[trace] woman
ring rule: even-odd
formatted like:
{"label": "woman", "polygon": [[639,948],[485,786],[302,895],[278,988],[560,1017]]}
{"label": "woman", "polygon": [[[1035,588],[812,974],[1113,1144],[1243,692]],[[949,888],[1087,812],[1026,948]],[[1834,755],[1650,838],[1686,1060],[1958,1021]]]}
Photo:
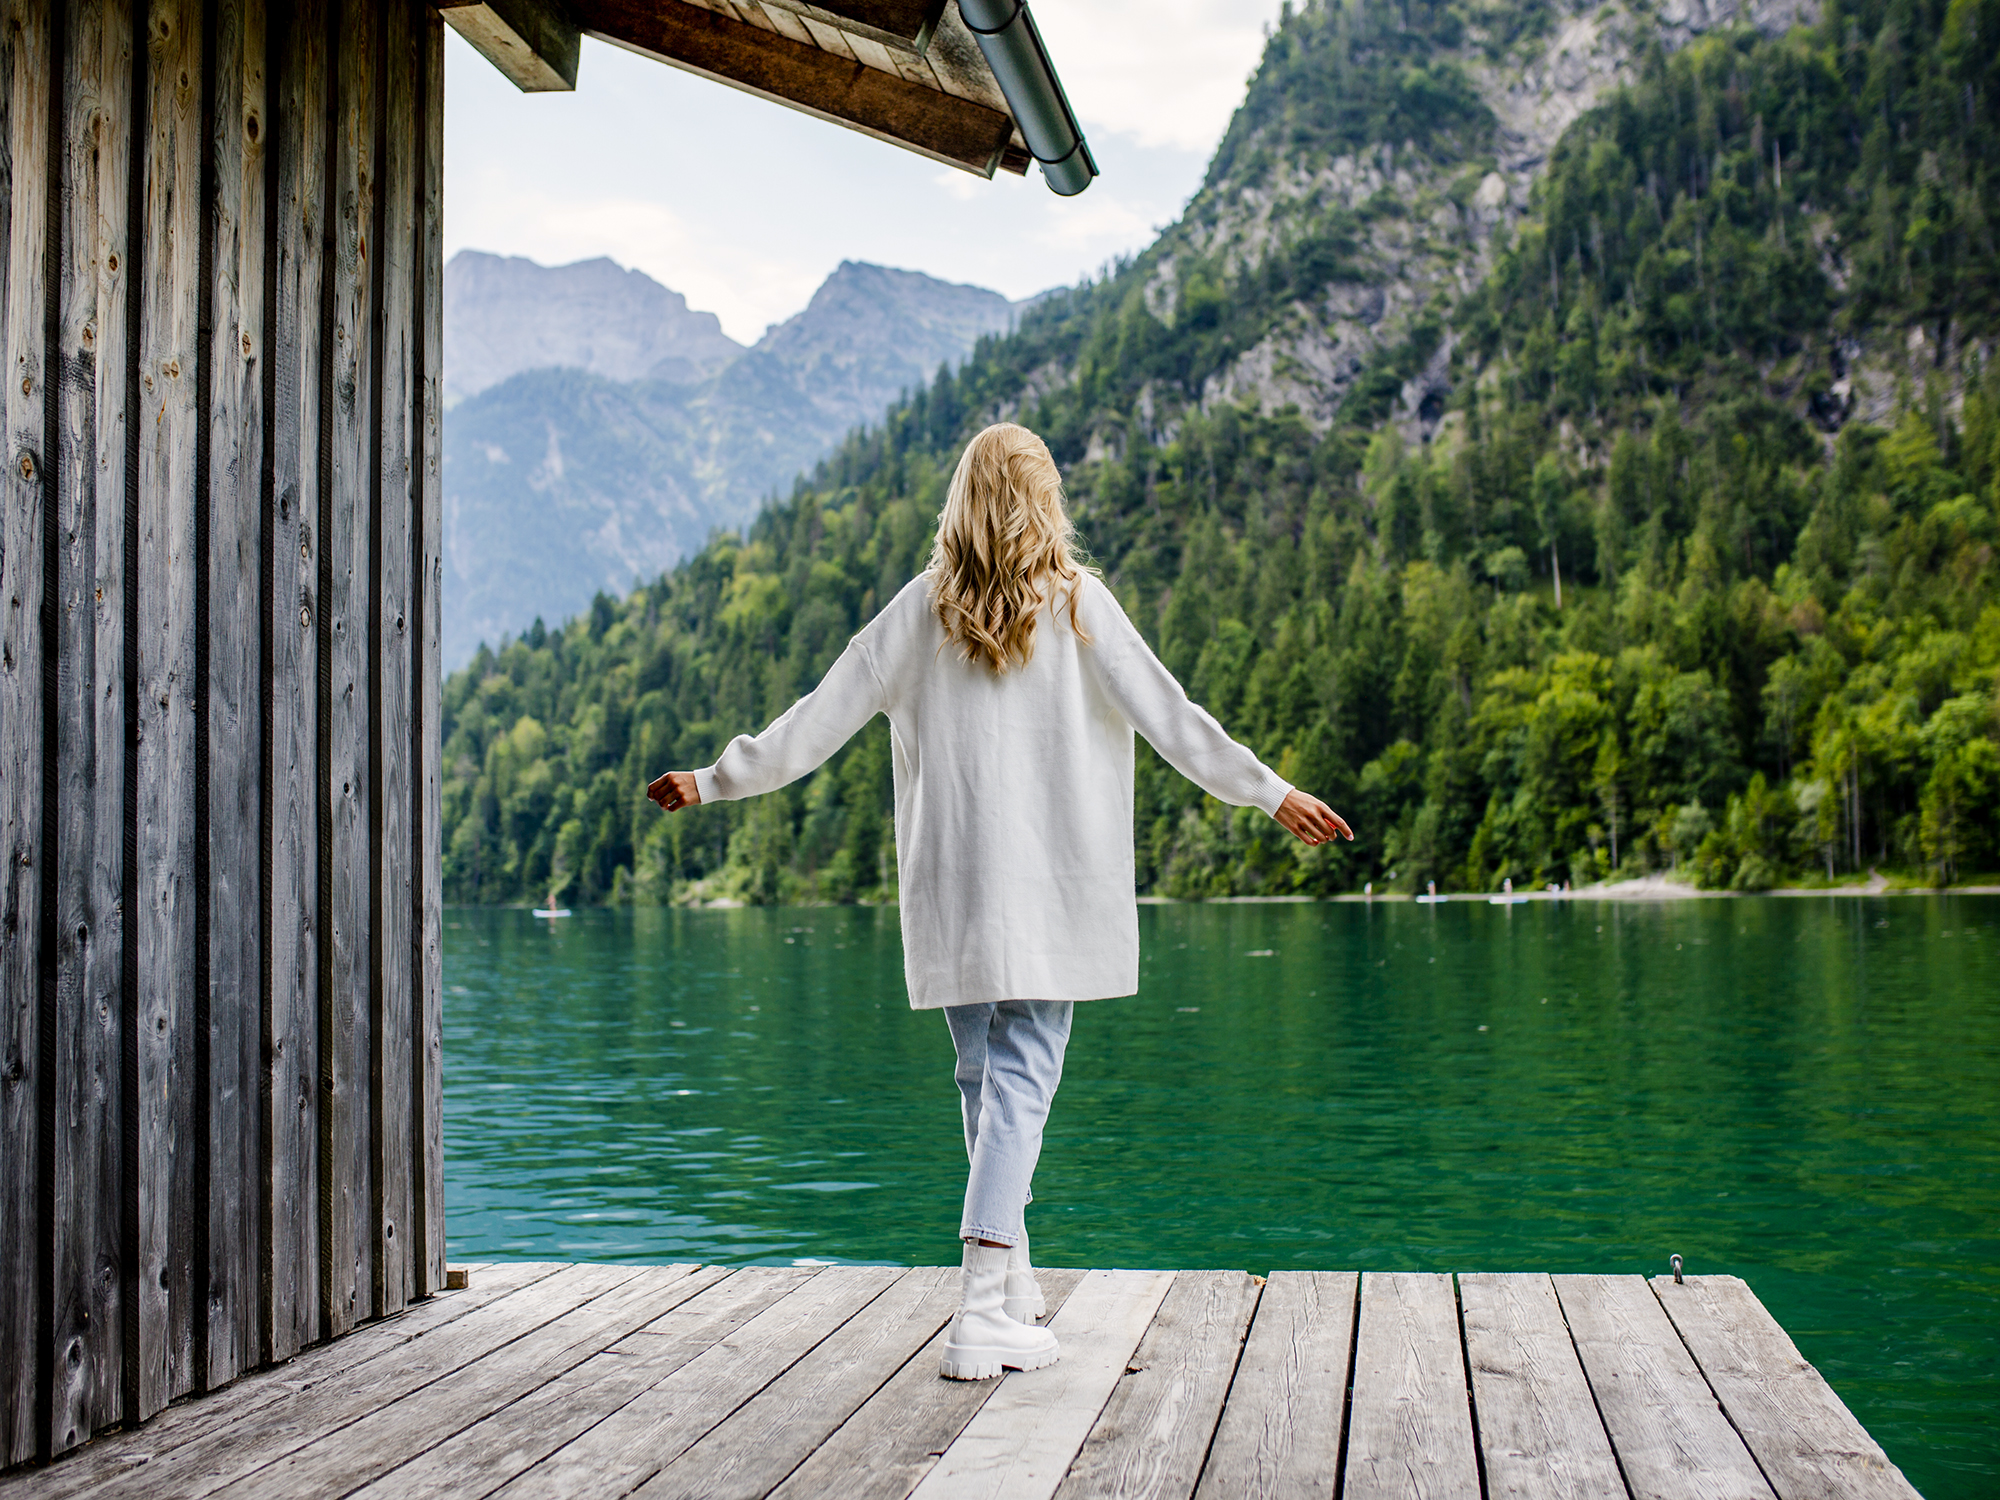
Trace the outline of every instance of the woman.
{"label": "woman", "polygon": [[1133,849],[1133,731],[1189,778],[1226,803],[1260,808],[1309,845],[1353,832],[1327,805],[1285,783],[1192,702],[1145,644],[1101,579],[1078,558],[1057,469],[1043,441],[1020,425],[995,424],[967,445],[948,492],[930,565],[857,634],[817,687],[758,736],[735,738],[712,767],[663,775],[647,791],[667,811],[770,792],[816,769],[878,712],[891,720],[901,918],[909,999],[914,1009],[943,1008],[955,1047],[970,1170],[964,1204],[962,1304],[948,1334],[942,1374],[968,1380],[1046,1366],[1059,1356],[1030,1263],[1023,1215],[1069,1033],[1073,1002],[1134,994],[1139,960]]}

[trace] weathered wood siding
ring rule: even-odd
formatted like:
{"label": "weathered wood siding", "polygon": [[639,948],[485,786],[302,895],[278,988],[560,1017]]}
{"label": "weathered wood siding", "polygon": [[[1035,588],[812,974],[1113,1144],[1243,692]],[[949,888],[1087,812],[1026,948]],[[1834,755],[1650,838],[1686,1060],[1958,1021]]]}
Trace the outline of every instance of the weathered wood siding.
{"label": "weathered wood siding", "polygon": [[46,1456],[430,1294],[443,1282],[437,842],[442,28],[426,0],[0,0],[0,315],[5,341],[0,603],[0,1467]]}

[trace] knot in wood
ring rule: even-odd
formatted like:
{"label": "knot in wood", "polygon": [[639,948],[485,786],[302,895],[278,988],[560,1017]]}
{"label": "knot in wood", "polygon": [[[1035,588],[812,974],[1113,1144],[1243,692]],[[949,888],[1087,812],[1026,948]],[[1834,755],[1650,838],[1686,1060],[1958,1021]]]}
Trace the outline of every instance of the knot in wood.
{"label": "knot in wood", "polygon": [[[30,480],[34,479],[34,461],[32,455],[24,451],[19,458],[19,466],[23,479]],[[18,604],[18,600],[14,601]]]}

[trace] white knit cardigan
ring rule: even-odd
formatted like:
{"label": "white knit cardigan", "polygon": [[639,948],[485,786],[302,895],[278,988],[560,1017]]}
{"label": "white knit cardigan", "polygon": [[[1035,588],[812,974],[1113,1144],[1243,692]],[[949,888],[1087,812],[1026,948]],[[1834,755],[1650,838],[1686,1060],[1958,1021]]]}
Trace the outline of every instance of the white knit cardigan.
{"label": "white knit cardigan", "polygon": [[1175,768],[1222,801],[1274,813],[1292,788],[1189,699],[1137,632],[1108,588],[1093,576],[1081,581],[1080,614],[1089,646],[1069,628],[1067,609],[1043,607],[1029,664],[998,675],[948,642],[930,602],[930,578],[920,574],[856,636],[816,688],[758,735],[734,738],[714,765],[695,772],[701,802],[740,799],[775,790],[819,767],[878,712],[891,725],[901,922],[909,1003],[920,1009],[1016,998],[1087,1000],[1135,993],[1139,959],[1133,841],[1133,734],[1136,729]]}

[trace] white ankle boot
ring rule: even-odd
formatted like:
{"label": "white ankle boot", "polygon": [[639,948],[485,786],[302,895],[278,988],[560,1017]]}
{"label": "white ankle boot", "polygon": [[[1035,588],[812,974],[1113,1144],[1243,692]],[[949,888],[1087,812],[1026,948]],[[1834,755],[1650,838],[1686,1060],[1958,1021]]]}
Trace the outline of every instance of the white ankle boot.
{"label": "white ankle boot", "polygon": [[1008,1317],[1025,1324],[1036,1324],[1046,1316],[1046,1305],[1030,1260],[1029,1243],[1024,1231],[1021,1243],[1009,1252],[1004,1285],[1004,1311]]}
{"label": "white ankle boot", "polygon": [[976,1380],[997,1377],[1006,1369],[1035,1370],[1054,1363],[1059,1355],[1059,1345],[1051,1332],[1010,1318],[1004,1307],[1009,1249],[999,1246],[983,1246],[967,1241],[962,1259],[962,1307],[949,1326],[940,1373],[948,1379]]}

